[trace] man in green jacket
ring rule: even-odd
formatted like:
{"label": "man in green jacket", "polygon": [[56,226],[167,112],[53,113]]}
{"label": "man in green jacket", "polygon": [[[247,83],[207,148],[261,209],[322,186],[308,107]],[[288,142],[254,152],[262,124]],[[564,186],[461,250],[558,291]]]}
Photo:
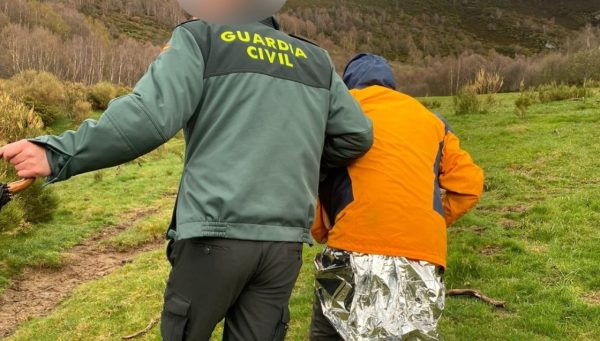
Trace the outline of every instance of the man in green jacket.
{"label": "man in green jacket", "polygon": [[367,151],[373,143],[372,126],[335,71],[326,52],[311,44],[280,32],[276,21],[271,18],[260,23],[230,26],[212,25],[198,20],[185,23],[176,28],[168,45],[129,95],[114,100],[98,122],[88,120],[75,132],[67,132],[60,136],[44,136],[6,146],[0,150],[0,155],[13,164],[21,177],[48,177],[49,183],[66,180],[75,175],[128,162],[157,148],[183,128],[187,147],[184,168],[173,220],[167,236],[173,242],[168,253],[173,266],[166,289],[161,329],[164,340],[208,340],[218,322],[225,318],[224,338],[228,340],[284,340],[289,319],[288,302],[301,266],[302,243],[311,243],[309,227],[313,224],[320,171],[347,165]]}

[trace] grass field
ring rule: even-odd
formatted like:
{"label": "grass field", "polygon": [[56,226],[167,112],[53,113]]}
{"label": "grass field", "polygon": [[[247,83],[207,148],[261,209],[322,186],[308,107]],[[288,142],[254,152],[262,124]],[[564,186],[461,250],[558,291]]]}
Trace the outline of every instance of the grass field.
{"label": "grass field", "polygon": [[[486,194],[479,207],[450,229],[449,264],[446,279],[448,288],[476,288],[495,298],[507,301],[507,309],[496,309],[470,298],[449,298],[440,329],[446,340],[600,340],[600,141],[600,103],[598,99],[537,104],[530,108],[523,120],[514,115],[514,94],[499,96],[499,102],[489,114],[456,116],[452,114],[451,98],[435,98],[443,104],[437,111],[444,114],[469,151],[486,172]],[[128,248],[161,235],[166,226],[181,167],[181,140],[176,139],[159,151],[147,156],[141,166],[135,163],[96,174],[85,175],[55,186],[61,197],[61,208],[53,222],[34,227],[29,233],[17,236],[0,235],[0,287],[6,287],[8,281],[25,267],[60,267],[63,252],[102,229],[121,222],[126,213],[153,206],[160,209],[108,242],[114,246]],[[101,279],[84,284],[48,316],[34,319],[21,326],[11,340],[116,340],[142,329],[159,314],[168,269],[162,249],[140,255],[132,263]],[[292,319],[288,340],[306,340],[312,297],[312,259],[319,247],[305,249],[305,264],[291,302]],[[142,340],[160,340],[158,328],[154,327]]]}

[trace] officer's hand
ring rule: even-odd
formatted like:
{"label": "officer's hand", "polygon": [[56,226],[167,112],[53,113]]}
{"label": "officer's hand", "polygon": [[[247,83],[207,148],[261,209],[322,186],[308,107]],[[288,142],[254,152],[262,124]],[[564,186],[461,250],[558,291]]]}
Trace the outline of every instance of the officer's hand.
{"label": "officer's hand", "polygon": [[11,163],[15,168],[20,178],[29,178],[46,177],[51,175],[51,169],[47,157],[45,148],[26,140],[23,140],[10,144],[0,148],[0,157]]}

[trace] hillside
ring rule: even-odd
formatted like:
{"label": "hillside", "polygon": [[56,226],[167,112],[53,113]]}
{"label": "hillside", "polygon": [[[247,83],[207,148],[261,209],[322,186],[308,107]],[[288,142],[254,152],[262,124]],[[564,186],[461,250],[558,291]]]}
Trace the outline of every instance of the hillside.
{"label": "hillside", "polygon": [[372,2],[353,0],[340,1],[330,0],[290,0],[287,13],[304,20],[310,20],[319,28],[325,27],[325,34],[339,44],[356,30],[357,45],[366,44],[377,52],[398,60],[411,61],[411,57],[419,57],[410,54],[415,47],[424,55],[444,55],[460,53],[467,50],[484,53],[491,48],[506,55],[524,54],[528,55],[562,45],[570,31],[579,29],[588,24],[600,23],[600,2],[592,0],[568,1],[547,1],[535,0],[523,1],[507,0],[499,1],[397,0],[383,0]]}
{"label": "hillside", "polygon": [[[357,48],[363,46],[396,60],[409,61],[420,56],[414,54],[416,49],[424,55],[446,55],[460,53],[469,49],[478,52],[494,49],[506,55],[523,54],[528,55],[561,46],[570,31],[579,29],[588,24],[600,24],[600,2],[593,0],[559,1],[530,0],[526,1],[508,0],[497,1],[487,0],[424,0],[379,0],[375,2],[360,0],[290,0],[281,14],[313,23],[315,27],[301,32],[317,40],[320,34],[344,49]],[[157,43],[167,38],[171,28],[181,17],[172,2],[166,1],[154,6],[169,14],[156,19],[157,11],[143,11],[146,6],[136,5],[134,1],[117,2],[108,0],[90,2],[80,7],[82,12],[102,21],[116,37],[125,36]],[[126,7],[139,9],[125,11]]]}
{"label": "hillside", "polygon": [[[600,2],[593,0],[559,1],[530,0],[526,1],[508,0],[497,1],[485,0],[452,0],[379,0],[375,2],[360,0],[291,0],[282,12],[305,21],[310,20],[318,27],[316,33],[325,33],[339,43],[337,36],[349,31],[372,35],[379,44],[380,52],[399,57],[408,57],[409,47],[402,44],[393,45],[395,40],[413,35],[414,42],[424,54],[443,55],[460,52],[470,48],[476,50],[494,49],[506,54],[522,53],[527,54],[538,52],[546,48],[560,46],[570,30],[578,30],[588,24],[600,24]],[[172,24],[180,18],[175,10],[170,11],[169,21],[165,22],[164,17],[157,22],[148,12],[140,13],[123,11],[123,7],[134,1],[118,2],[103,0],[89,3],[81,8],[83,13],[99,19],[109,27],[116,29],[121,34],[143,40],[156,41],[167,36]],[[168,1],[163,1],[162,8],[177,8]],[[407,34],[399,34],[398,30],[407,30]],[[389,34],[392,28],[397,34]],[[384,41],[389,41],[392,46],[388,46]],[[364,43],[368,39],[360,39]]]}
{"label": "hillside", "polygon": [[[279,16],[285,30],[314,40],[330,51],[339,69],[348,58],[361,50],[380,54],[397,63],[397,76],[411,80],[401,86],[403,91],[416,95],[447,95],[469,82],[480,68],[502,73],[506,80],[503,91],[516,91],[523,80],[528,86],[550,81],[582,83],[587,75],[579,75],[566,80],[555,71],[572,67],[552,60],[548,70],[538,70],[533,64],[540,64],[536,57],[556,53],[564,57],[583,50],[591,50],[600,44],[600,30],[588,25],[600,25],[600,0],[555,1],[539,0],[379,0],[375,1],[353,0],[290,0]],[[6,78],[28,69],[51,71],[62,79],[90,84],[104,80],[133,86],[169,37],[172,29],[186,18],[174,0],[0,0],[0,34],[8,39],[0,40],[0,77]],[[439,80],[418,81],[416,85],[414,78],[425,78],[430,74],[450,78],[441,88]]]}

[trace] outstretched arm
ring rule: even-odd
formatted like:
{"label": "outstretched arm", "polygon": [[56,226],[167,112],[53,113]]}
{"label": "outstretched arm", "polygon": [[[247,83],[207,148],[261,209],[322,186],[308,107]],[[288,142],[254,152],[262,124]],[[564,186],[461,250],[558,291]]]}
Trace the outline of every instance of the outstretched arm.
{"label": "outstretched arm", "polygon": [[61,181],[82,173],[118,165],[132,160],[151,151],[166,142],[182,129],[198,108],[203,91],[203,82],[204,64],[201,52],[192,35],[186,28],[179,27],[174,32],[168,49],[161,54],[138,83],[131,94],[112,101],[108,108],[98,121],[86,120],[77,131],[69,131],[60,136],[44,136],[26,141],[20,141],[3,148],[3,157],[15,165],[21,177],[37,177],[50,176],[49,182]]}

